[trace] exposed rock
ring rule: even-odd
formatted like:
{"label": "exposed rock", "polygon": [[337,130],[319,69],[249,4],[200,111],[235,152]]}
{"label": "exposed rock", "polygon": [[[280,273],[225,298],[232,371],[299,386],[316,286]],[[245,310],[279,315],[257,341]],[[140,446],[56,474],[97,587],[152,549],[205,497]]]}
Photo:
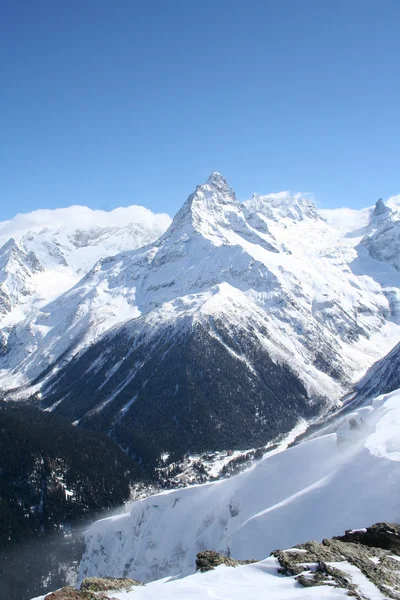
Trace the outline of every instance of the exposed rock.
{"label": "exposed rock", "polygon": [[98,577],[97,577],[88,577],[83,580],[80,587],[80,590],[85,591],[97,592],[101,591],[118,590],[131,590],[135,586],[143,586],[144,584],[138,580],[127,578]]}
{"label": "exposed rock", "polygon": [[296,580],[304,587],[310,587],[331,585],[345,589],[349,591],[348,595],[358,598],[362,598],[357,591],[356,587],[352,582],[350,577],[342,571],[323,562],[319,562],[315,570],[309,572],[308,576],[303,573],[296,577]]}
{"label": "exposed rock", "polygon": [[101,594],[94,593],[90,591],[84,591],[78,590],[72,587],[68,586],[60,589],[45,596],[45,600],[116,600],[116,599],[101,593]]}
{"label": "exposed rock", "polygon": [[392,213],[390,207],[386,206],[381,197],[376,203],[375,206],[372,216],[372,218],[381,216],[385,214],[387,215]]}
{"label": "exposed rock", "polygon": [[[288,575],[295,575],[298,582],[304,586],[324,585],[328,584],[347,589],[352,596],[362,598],[348,574],[328,564],[344,561],[356,566],[379,590],[389,598],[400,599],[400,561],[391,555],[400,555],[400,526],[386,523],[378,523],[364,530],[347,530],[345,535],[331,539],[324,539],[321,543],[314,541],[301,544],[290,550],[286,551],[277,550],[271,554],[277,558],[280,565],[280,573]],[[310,563],[316,566],[310,568]]]}
{"label": "exposed rock", "polygon": [[400,525],[393,524],[382,522],[384,523],[377,523],[363,530],[347,530],[344,536],[338,536],[334,538],[342,541],[356,543],[368,546],[390,550],[394,553],[400,555]]}
{"label": "exposed rock", "polygon": [[205,572],[211,570],[220,565],[224,565],[228,566],[235,567],[239,565],[243,565],[258,562],[257,560],[248,560],[240,561],[211,550],[204,550],[206,551],[199,552],[196,557],[196,570],[200,570],[201,572]]}

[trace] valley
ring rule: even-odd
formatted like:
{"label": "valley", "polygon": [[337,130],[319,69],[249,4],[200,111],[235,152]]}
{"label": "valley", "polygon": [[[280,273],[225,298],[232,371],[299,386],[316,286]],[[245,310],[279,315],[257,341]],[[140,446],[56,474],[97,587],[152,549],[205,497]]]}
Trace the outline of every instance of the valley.
{"label": "valley", "polygon": [[[45,466],[28,468],[23,486],[3,469],[0,480],[8,488],[9,500],[2,494],[3,505],[18,496],[22,514],[12,516],[15,533],[22,522],[29,528],[4,540],[4,550],[10,558],[21,539],[47,541],[50,558],[52,543],[39,510],[44,498],[56,498],[51,533],[70,526],[76,533],[84,521],[120,505],[116,515],[94,523],[83,538],[61,544],[68,556],[59,574],[46,582],[74,583],[79,562],[78,585],[85,576],[131,577],[147,583],[156,579],[193,576],[196,554],[207,549],[240,559],[266,559],[271,551],[381,521],[399,521],[397,502],[391,491],[398,481],[397,462],[398,341],[400,330],[400,274],[396,251],[400,219],[400,199],[396,197],[362,210],[319,210],[307,195],[283,193],[256,195],[241,204],[221,174],[214,172],[204,184],[197,186],[173,219],[136,207],[116,210],[106,226],[103,216],[74,206],[67,210],[71,224],[63,227],[51,213],[44,228],[29,214],[0,225],[0,304],[1,328],[0,385],[5,434],[10,435],[16,421],[31,445],[27,453]],[[66,455],[77,441],[52,446],[51,421],[61,430],[57,439],[80,439],[89,457],[107,439],[128,469],[121,498],[113,490],[115,477],[107,473],[112,461],[102,457],[95,505],[85,499],[80,513],[76,501],[81,475],[66,476]],[[44,561],[41,581],[58,567]],[[4,453],[12,448],[3,436]],[[125,210],[122,223],[117,211]]]}
{"label": "valley", "polygon": [[162,453],[182,454],[263,446],[292,429],[300,418],[313,419],[335,408],[373,363],[390,351],[398,340],[400,277],[395,258],[396,246],[377,259],[377,249],[370,254],[368,248],[377,245],[385,230],[395,237],[400,216],[397,197],[360,212],[343,209],[319,211],[308,197],[283,193],[255,197],[241,204],[221,174],[214,173],[206,183],[197,187],[159,239],[140,248],[102,257],[75,285],[7,330],[7,346],[0,361],[0,383],[4,399],[29,401],[69,419],[78,426],[108,433],[131,455],[154,467]]}

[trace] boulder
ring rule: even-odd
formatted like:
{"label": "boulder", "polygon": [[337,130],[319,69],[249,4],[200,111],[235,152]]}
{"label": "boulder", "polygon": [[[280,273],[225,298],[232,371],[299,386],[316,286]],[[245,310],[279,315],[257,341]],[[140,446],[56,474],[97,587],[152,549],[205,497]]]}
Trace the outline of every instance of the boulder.
{"label": "boulder", "polygon": [[365,529],[357,530],[347,530],[344,536],[338,536],[333,539],[335,539],[350,543],[357,543],[368,546],[390,550],[394,553],[400,555],[400,525],[382,522],[373,525]]}
{"label": "boulder", "polygon": [[84,591],[97,592],[115,590],[125,590],[129,591],[135,586],[143,586],[144,584],[138,580],[127,578],[98,577],[97,577],[88,577],[83,580],[80,587],[80,591]]}
{"label": "boulder", "polygon": [[[277,550],[272,553],[276,558],[280,566],[280,573],[288,575],[295,575],[298,582],[303,586],[330,585],[347,589],[350,596],[361,598],[357,588],[347,574],[329,564],[345,561],[355,566],[387,597],[398,600],[400,596],[400,562],[397,558],[400,554],[400,526],[387,523],[377,523],[365,529],[345,531],[345,535],[323,540],[320,542],[312,541],[297,545],[289,550]],[[310,565],[316,565],[310,569]]]}
{"label": "boulder", "polygon": [[106,594],[97,594],[90,591],[82,591],[72,587],[68,586],[60,589],[45,596],[45,600],[114,600],[109,596],[104,595]]}
{"label": "boulder", "polygon": [[203,572],[211,570],[220,565],[224,565],[228,566],[235,567],[239,565],[249,564],[254,563],[259,561],[255,560],[246,560],[242,561],[234,559],[230,557],[211,550],[204,550],[206,551],[199,552],[196,557],[196,570]]}

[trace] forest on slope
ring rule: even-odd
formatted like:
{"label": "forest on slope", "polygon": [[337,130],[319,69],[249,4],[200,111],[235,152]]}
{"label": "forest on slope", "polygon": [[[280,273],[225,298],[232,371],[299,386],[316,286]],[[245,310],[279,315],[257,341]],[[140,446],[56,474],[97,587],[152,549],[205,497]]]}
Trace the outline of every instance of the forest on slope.
{"label": "forest on slope", "polygon": [[0,403],[0,575],[2,582],[0,598],[29,598],[43,590],[58,587],[68,581],[70,565],[80,558],[83,543],[77,532],[90,520],[123,504],[130,497],[130,484],[143,476],[139,465],[125,454],[113,441],[103,435],[76,428],[63,419],[48,412],[42,412],[31,406]]}

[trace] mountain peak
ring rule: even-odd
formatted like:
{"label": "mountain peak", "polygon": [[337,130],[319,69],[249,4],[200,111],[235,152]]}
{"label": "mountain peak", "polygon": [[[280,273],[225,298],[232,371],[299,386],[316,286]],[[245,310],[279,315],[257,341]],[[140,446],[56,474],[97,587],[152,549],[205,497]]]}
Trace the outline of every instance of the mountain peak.
{"label": "mountain peak", "polygon": [[375,206],[372,216],[373,217],[377,217],[382,215],[391,213],[391,209],[387,206],[385,204],[382,199],[381,197],[376,203]]}
{"label": "mountain peak", "polygon": [[213,172],[205,183],[197,186],[195,190],[188,198],[176,215],[170,228],[165,235],[170,238],[171,233],[185,229],[188,225],[198,232],[207,236],[216,237],[221,238],[221,227],[224,229],[229,226],[229,220],[228,216],[231,212],[240,213],[241,211],[240,205],[236,199],[234,191],[229,186],[224,177],[219,172]]}
{"label": "mountain peak", "polygon": [[13,237],[12,237],[7,241],[6,241],[0,249],[3,252],[9,252],[13,250],[16,251],[25,253],[25,252],[21,246],[21,243],[18,241]]}
{"label": "mountain peak", "polygon": [[12,236],[0,249],[0,267],[2,270],[6,270],[10,264],[20,263],[22,264],[27,259],[28,253],[19,240],[17,240]]}
{"label": "mountain peak", "polygon": [[206,185],[212,186],[220,189],[223,188],[227,189],[229,192],[229,186],[225,178],[218,172],[213,172],[209,177],[206,183]]}
{"label": "mountain peak", "polygon": [[206,204],[208,209],[212,208],[213,206],[231,204],[231,203],[238,204],[236,199],[234,190],[229,185],[224,177],[219,172],[213,172],[204,184],[198,185],[194,193],[189,198],[192,208],[198,201],[202,205]]}
{"label": "mountain peak", "polygon": [[28,251],[24,246],[21,241],[11,237],[0,249],[0,267],[3,272],[3,277],[7,271],[10,270],[15,273],[15,269],[21,269],[25,276],[31,273],[43,271],[43,268],[41,264],[33,251]]}

